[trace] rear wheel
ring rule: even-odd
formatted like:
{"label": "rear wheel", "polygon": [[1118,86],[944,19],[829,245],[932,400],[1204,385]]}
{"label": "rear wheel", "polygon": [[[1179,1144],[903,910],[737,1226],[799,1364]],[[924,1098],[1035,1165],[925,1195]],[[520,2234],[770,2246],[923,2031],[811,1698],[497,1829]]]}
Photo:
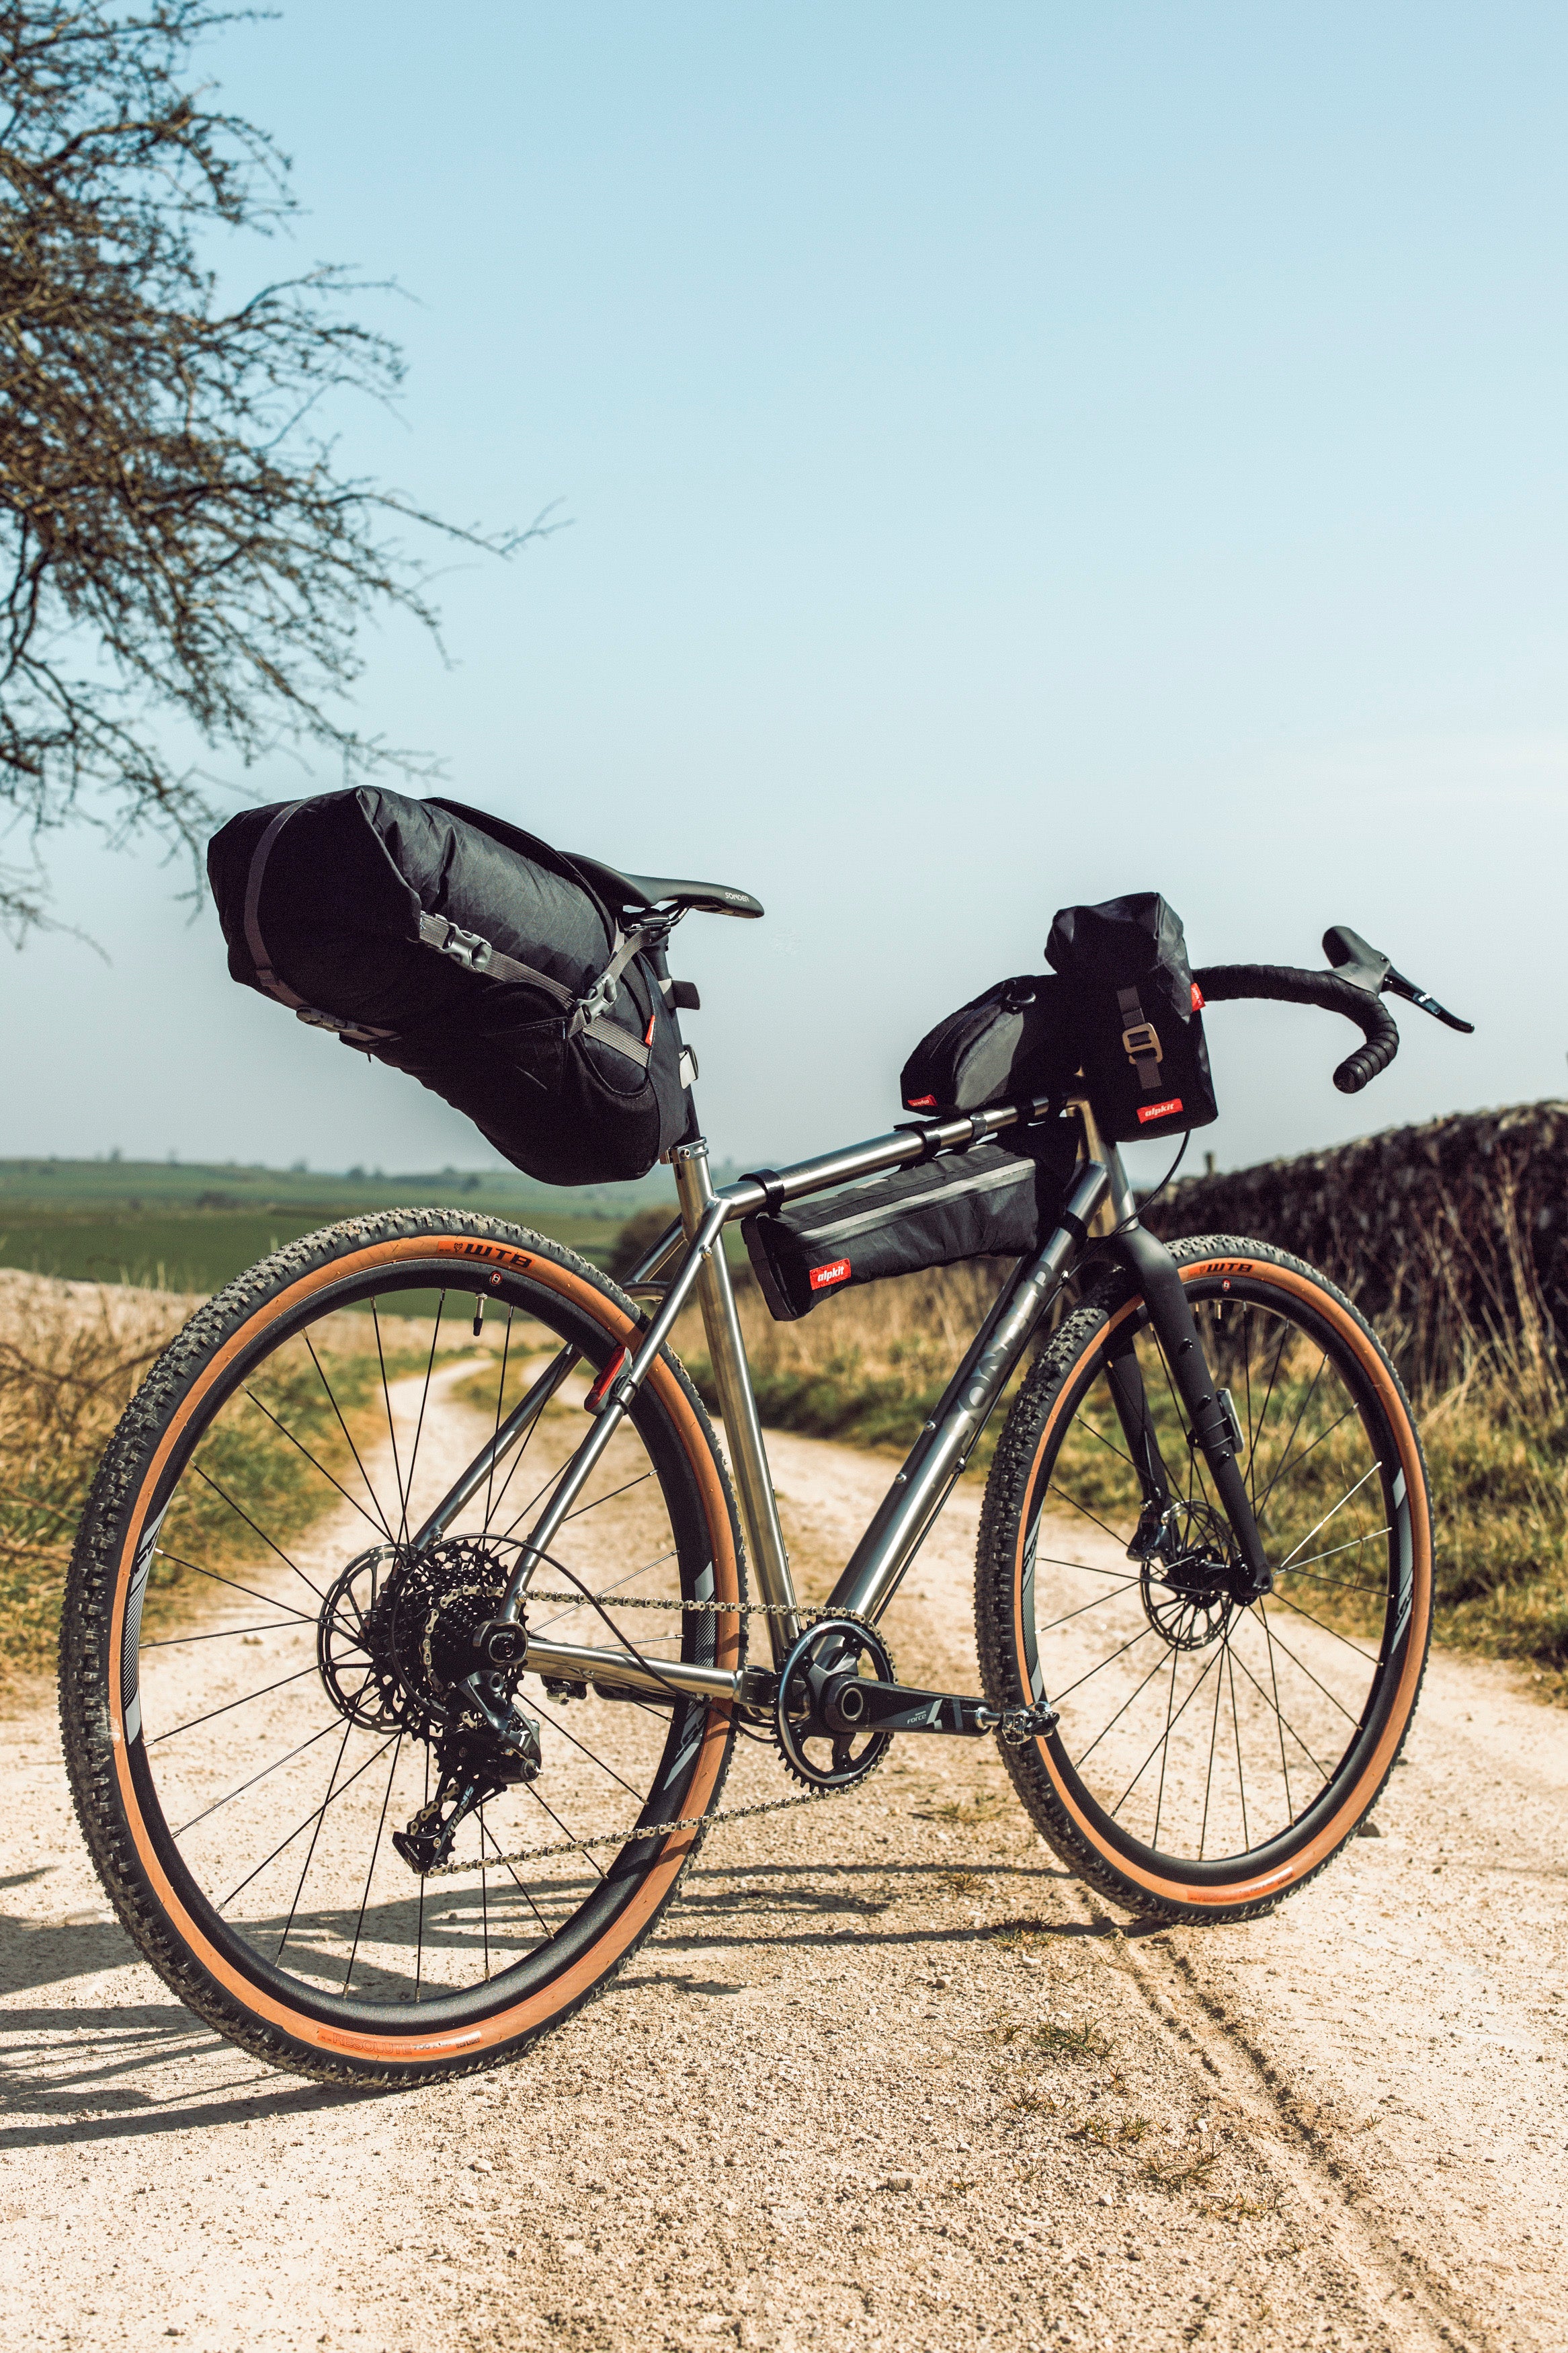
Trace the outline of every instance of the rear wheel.
{"label": "rear wheel", "polygon": [[[62,1719],[77,1806],[105,1884],[139,1947],[178,1994],[214,2026],[275,2063],[321,2078],[410,2083],[502,2060],[594,1996],[652,1929],[701,1837],[699,1831],[631,1834],[704,1814],[718,1802],[733,1736],[727,1707],[610,1694],[497,1670],[486,1688],[516,1729],[509,1745],[488,1736],[461,1685],[476,1666],[472,1628],[492,1613],[540,1495],[585,1431],[583,1393],[635,1329],[629,1303],[600,1275],[552,1242],[481,1217],[417,1210],[350,1221],[286,1249],[212,1300],[162,1358],[125,1415],[106,1455],[78,1538],[62,1635]],[[647,1658],[738,1666],[744,1619],[681,1606],[744,1600],[732,1498],[707,1418],[679,1365],[663,1356],[556,1539],[526,1620],[559,1643],[634,1646]],[[438,1543],[416,1550],[413,1534],[565,1343],[579,1366]]]}
{"label": "rear wheel", "polygon": [[[977,1580],[977,1625],[986,1693],[997,1707],[1049,1698],[1060,1719],[1049,1736],[1005,1753],[1026,1807],[1066,1862],[1088,1882],[1144,1915],[1231,1920],[1268,1909],[1328,1862],[1370,1811],[1403,1745],[1419,1692],[1429,1638],[1432,1583],[1430,1502],[1418,1438],[1399,1381],[1372,1331],[1333,1285],[1283,1252],[1252,1241],[1208,1237],[1173,1246],[1215,1379],[1235,1399],[1242,1465],[1276,1586],[1264,1600],[1242,1601],[1239,1550],[1196,1449],[1134,1280],[1114,1272],[1068,1318],[1021,1390],[998,1448],[985,1497]],[[1106,1371],[1130,1350],[1136,1358],[1175,1500],[1152,1552],[1152,1523]]]}

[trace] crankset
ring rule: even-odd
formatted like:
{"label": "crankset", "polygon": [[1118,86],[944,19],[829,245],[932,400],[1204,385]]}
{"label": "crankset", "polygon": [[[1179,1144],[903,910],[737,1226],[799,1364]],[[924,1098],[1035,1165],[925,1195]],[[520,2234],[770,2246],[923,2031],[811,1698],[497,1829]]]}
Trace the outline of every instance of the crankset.
{"label": "crankset", "polygon": [[887,1646],[867,1622],[847,1617],[820,1620],[796,1641],[779,1675],[774,1733],[787,1768],[807,1786],[826,1790],[847,1788],[873,1770],[898,1733],[980,1737],[995,1732],[1009,1746],[1047,1736],[1058,1720],[1047,1703],[1000,1711],[978,1697],[905,1686],[897,1681]]}

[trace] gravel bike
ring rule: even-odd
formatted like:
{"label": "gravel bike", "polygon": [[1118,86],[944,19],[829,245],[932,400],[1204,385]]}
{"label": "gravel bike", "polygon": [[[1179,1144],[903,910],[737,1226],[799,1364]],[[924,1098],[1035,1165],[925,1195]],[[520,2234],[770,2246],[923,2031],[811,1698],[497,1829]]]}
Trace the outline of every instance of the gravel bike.
{"label": "gravel bike", "polygon": [[[714,1820],[738,1736],[774,1744],[795,1803],[858,1788],[898,1737],[995,1738],[1026,1814],[1075,1873],[1143,1919],[1235,1922],[1264,1914],[1323,1868],[1374,1806],[1410,1726],[1427,1653],[1432,1608],[1432,1505],[1413,1414],[1390,1359],[1350,1299],[1280,1247],[1226,1234],[1159,1240],[1082,1096],[915,1119],[872,1141],[716,1187],[696,1122],[671,1158],[680,1215],[623,1284],[548,1239],[457,1208],[353,1217],[280,1250],[205,1303],[153,1369],[109,1446],[77,1539],[62,1632],[62,1719],[77,1808],[102,1880],[134,1943],[180,1998],[224,2034],[277,2065],[324,2080],[408,2084],[508,2060],[602,1989],[652,1930]],[[1065,1120],[1078,1155],[1054,1229],[1010,1274],[824,1605],[805,1608],[795,1591],[747,1366],[723,1229],[747,1214]],[[1032,1345],[988,1473],[974,1587],[980,1692],[918,1690],[900,1683],[879,1622]],[[1397,1050],[1388,991],[1464,1028],[1351,932],[1326,935],[1331,972],[1229,965],[1196,975],[1208,1002],[1259,996],[1326,1007],[1353,1019],[1366,1040],[1335,1073],[1342,1091],[1362,1088]],[[598,871],[658,946],[691,909],[762,913],[744,892]],[[700,1303],[727,1451],[668,1340],[679,1314]]]}

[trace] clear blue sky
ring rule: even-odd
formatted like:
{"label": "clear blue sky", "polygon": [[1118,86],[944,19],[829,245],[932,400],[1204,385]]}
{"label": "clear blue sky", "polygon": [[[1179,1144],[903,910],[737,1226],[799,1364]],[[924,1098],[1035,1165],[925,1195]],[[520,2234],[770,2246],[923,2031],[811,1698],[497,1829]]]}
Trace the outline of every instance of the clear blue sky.
{"label": "clear blue sky", "polygon": [[[1411,1016],[1394,1071],[1352,1103],[1327,1082],[1352,1033],[1310,1012],[1216,1012],[1210,1026],[1224,1116],[1200,1141],[1228,1166],[1456,1107],[1564,1092],[1568,1014],[1561,942],[1568,877],[1565,11],[1546,5],[415,5],[334,0],[224,37],[212,53],[226,100],[277,133],[307,209],[293,258],[353,261],[416,299],[365,302],[405,343],[411,372],[399,414],[345,413],[343,458],[465,520],[522,522],[557,498],[573,526],[514,563],[458,569],[442,589],[452,669],[401,627],[370,641],[361,723],[446,756],[451,786],[557,840],[626,864],[739,881],[768,904],[764,924],[689,921],[676,965],[702,984],[700,1102],[717,1147],[743,1157],[793,1155],[885,1124],[904,1052],[931,1020],[1001,975],[1036,967],[1057,905],[1153,886],[1182,910],[1194,957],[1315,962],[1325,923],[1350,921],[1480,1025],[1468,1043]],[[227,983],[211,912],[187,929],[169,870],[61,843],[60,907],[103,943],[111,965],[66,938],[8,954],[2,1150],[479,1166],[487,1150],[457,1115]],[[252,782],[272,797],[301,788],[283,763]]]}

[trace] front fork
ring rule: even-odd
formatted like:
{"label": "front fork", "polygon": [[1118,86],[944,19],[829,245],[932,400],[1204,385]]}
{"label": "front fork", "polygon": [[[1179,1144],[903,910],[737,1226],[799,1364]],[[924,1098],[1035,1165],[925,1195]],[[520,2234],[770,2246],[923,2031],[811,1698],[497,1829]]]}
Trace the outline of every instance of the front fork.
{"label": "front fork", "polygon": [[[1109,1247],[1136,1278],[1181,1403],[1189,1419],[1189,1441],[1201,1452],[1240,1552],[1245,1576],[1237,1599],[1254,1601],[1273,1590],[1273,1581],[1237,1454],[1237,1433],[1208,1366],[1195,1319],[1174,1259],[1162,1242],[1134,1219],[1127,1219],[1108,1238]],[[1145,1501],[1135,1547],[1152,1548],[1160,1524],[1176,1496],[1160,1450],[1131,1332],[1119,1346],[1114,1340],[1106,1365],[1108,1382]]]}

